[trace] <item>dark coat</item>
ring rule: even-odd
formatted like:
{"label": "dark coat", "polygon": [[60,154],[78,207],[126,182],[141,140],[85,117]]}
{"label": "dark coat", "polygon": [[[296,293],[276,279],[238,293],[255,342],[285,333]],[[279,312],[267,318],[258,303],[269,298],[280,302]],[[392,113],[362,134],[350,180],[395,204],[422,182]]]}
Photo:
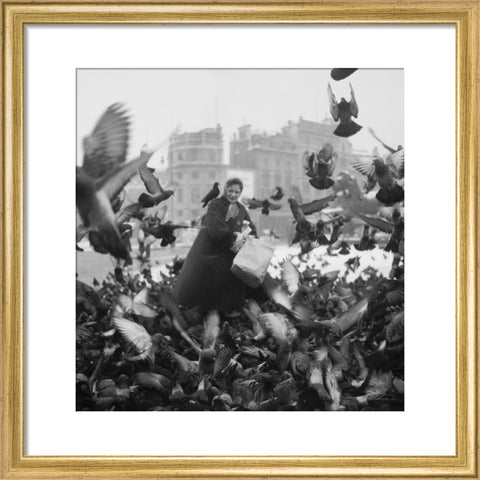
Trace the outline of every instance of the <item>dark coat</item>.
{"label": "dark coat", "polygon": [[235,255],[230,249],[235,239],[234,232],[241,232],[243,220],[249,221],[252,233],[256,235],[256,231],[244,206],[238,202],[239,214],[233,219],[225,220],[229,204],[228,200],[222,196],[210,202],[204,222],[186,258],[174,288],[174,296],[179,305],[187,307],[194,307],[198,305],[206,309],[216,309],[220,311],[227,311],[240,308],[245,299],[245,285],[230,271]]}

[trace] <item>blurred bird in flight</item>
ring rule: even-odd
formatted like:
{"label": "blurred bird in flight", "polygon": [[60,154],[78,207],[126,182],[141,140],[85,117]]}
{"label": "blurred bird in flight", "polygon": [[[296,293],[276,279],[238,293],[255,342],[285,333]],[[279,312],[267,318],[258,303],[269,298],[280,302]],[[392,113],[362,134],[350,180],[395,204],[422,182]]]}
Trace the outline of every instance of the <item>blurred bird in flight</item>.
{"label": "blurred bird in flight", "polygon": [[359,131],[362,127],[353,121],[351,117],[358,118],[359,109],[354,94],[352,86],[350,84],[351,98],[350,102],[348,102],[342,97],[339,103],[337,101],[329,83],[327,88],[330,106],[330,113],[335,121],[340,121],[340,123],[334,131],[334,134],[341,137],[350,137]]}

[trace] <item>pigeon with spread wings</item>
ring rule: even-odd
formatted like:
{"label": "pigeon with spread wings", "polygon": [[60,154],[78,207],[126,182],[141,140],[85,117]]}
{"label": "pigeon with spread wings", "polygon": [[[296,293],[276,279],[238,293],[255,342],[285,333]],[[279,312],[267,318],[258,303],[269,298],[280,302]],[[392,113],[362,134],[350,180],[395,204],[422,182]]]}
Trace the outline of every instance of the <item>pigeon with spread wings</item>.
{"label": "pigeon with spread wings", "polygon": [[369,183],[377,182],[380,188],[376,195],[377,200],[386,205],[390,206],[396,203],[404,200],[404,190],[402,186],[397,183],[397,178],[395,172],[386,164],[382,158],[378,157],[374,157],[373,160],[371,158],[359,160],[352,162],[352,166],[358,171],[367,177]]}
{"label": "pigeon with spread wings", "polygon": [[396,176],[400,179],[404,179],[404,173],[405,153],[404,149],[402,145],[398,145],[397,150],[391,147],[382,141],[375,133],[370,127],[369,129],[368,129],[370,133],[382,146],[391,153],[386,157],[385,162],[391,169],[395,171]]}
{"label": "pigeon with spread wings", "polygon": [[146,188],[148,193],[143,193],[139,196],[138,201],[140,205],[145,208],[149,208],[155,206],[169,198],[174,194],[174,190],[165,190],[162,188],[158,179],[153,173],[155,170],[145,165],[138,169],[138,172]]}
{"label": "pigeon with spread wings", "polygon": [[327,143],[317,154],[313,153],[309,155],[306,153],[306,160],[304,167],[306,171],[306,175],[310,177],[309,183],[315,188],[319,190],[327,189],[333,186],[335,182],[331,177],[334,171],[336,164],[336,155],[333,151],[333,147]]}
{"label": "pigeon with spread wings", "polygon": [[281,207],[281,205],[270,202],[268,199],[260,200],[253,198],[249,199],[247,198],[242,200],[243,203],[248,206],[249,209],[254,209],[261,208],[261,213],[265,215],[269,215],[270,210],[279,210]]}
{"label": "pigeon with spread wings", "polygon": [[342,97],[339,103],[337,101],[329,83],[327,88],[330,106],[330,113],[335,121],[341,121],[333,133],[338,136],[343,137],[349,137],[357,133],[362,127],[353,121],[351,117],[357,118],[359,111],[352,86],[350,84],[351,98],[350,102],[348,102]]}
{"label": "pigeon with spread wings", "polygon": [[369,215],[357,214],[366,224],[387,234],[391,234],[389,241],[384,249],[387,251],[391,251],[395,253],[399,252],[401,241],[402,243],[404,232],[404,219],[397,213],[392,223],[382,218]]}
{"label": "pigeon with spread wings", "polygon": [[128,163],[125,163],[129,138],[130,120],[121,104],[117,103],[110,106],[98,121],[91,135],[85,138],[83,142],[84,150],[84,161],[82,167],[77,167],[76,174],[76,205],[83,223],[90,231],[96,231],[107,251],[117,258],[129,260],[129,252],[121,237],[111,203],[125,186],[138,169],[147,163],[153,152],[142,152],[138,158]]}
{"label": "pigeon with spread wings", "polygon": [[164,247],[175,242],[176,238],[174,234],[175,230],[180,229],[192,228],[187,225],[182,225],[174,224],[170,221],[163,224],[159,221],[152,224],[146,223],[142,224],[141,228],[145,233],[153,236],[156,238],[161,240],[161,246]]}

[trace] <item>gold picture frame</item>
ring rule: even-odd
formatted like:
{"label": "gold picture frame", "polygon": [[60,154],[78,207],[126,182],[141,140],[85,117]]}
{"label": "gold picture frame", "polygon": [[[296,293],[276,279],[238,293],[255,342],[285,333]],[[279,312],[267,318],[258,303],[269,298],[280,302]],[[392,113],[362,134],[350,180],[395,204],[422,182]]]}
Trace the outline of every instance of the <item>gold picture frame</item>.
{"label": "gold picture frame", "polygon": [[[74,3],[10,2],[2,2],[3,105],[2,112],[3,157],[2,170],[2,271],[1,418],[1,478],[239,478],[320,477],[445,477],[478,478],[478,465],[477,361],[478,355],[478,227],[479,19],[479,3],[475,1],[330,2],[280,3]],[[24,451],[24,320],[25,309],[24,206],[25,173],[23,165],[25,116],[24,79],[24,26],[30,24],[163,24],[185,23],[216,24],[250,23],[400,24],[454,24],[456,30],[456,454],[452,456],[374,456],[366,457],[266,456],[181,457],[107,456],[70,457],[62,456],[25,456]]]}

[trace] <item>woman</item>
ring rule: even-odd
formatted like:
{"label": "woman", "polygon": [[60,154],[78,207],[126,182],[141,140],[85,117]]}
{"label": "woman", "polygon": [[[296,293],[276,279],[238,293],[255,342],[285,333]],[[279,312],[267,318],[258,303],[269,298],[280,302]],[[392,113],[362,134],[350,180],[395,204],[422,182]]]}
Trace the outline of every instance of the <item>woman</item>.
{"label": "woman", "polygon": [[187,307],[200,306],[205,309],[215,309],[221,311],[228,311],[240,308],[245,299],[246,286],[230,271],[234,257],[245,241],[246,235],[241,233],[244,222],[248,222],[251,229],[251,234],[256,236],[256,231],[244,206],[238,200],[243,189],[243,182],[237,178],[232,178],[226,182],[223,195],[209,203],[207,212],[202,227],[187,256],[176,283],[174,290],[174,295],[179,305]]}

